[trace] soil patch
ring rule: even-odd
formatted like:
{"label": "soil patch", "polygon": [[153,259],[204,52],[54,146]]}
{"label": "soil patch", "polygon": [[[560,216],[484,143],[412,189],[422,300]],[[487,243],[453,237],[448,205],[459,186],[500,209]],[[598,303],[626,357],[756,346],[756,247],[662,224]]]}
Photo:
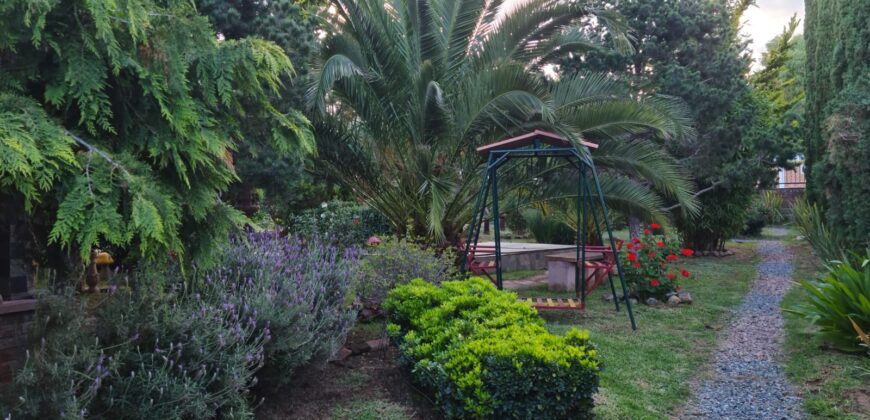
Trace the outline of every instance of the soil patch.
{"label": "soil patch", "polygon": [[[398,365],[398,348],[389,345],[387,348],[349,357],[342,361],[312,366],[295,373],[293,382],[285,387],[267,392],[259,391],[266,398],[255,414],[258,419],[327,419],[342,418],[387,420],[400,418],[413,419],[436,419],[441,418],[437,410],[414,386]],[[383,327],[380,323],[360,324],[350,332],[347,342],[349,346],[384,337]]]}

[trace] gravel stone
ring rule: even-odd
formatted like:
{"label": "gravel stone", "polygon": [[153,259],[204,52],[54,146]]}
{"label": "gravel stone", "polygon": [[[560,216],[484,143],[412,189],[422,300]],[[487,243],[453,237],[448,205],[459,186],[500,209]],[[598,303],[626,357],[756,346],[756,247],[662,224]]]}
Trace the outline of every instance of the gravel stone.
{"label": "gravel stone", "polygon": [[801,407],[801,400],[784,374],[781,366],[783,334],[783,321],[779,307],[782,297],[791,285],[792,266],[790,252],[778,241],[759,241],[757,251],[762,257],[757,276],[749,292],[735,312],[734,320],[721,338],[713,357],[713,376],[697,386],[690,401],[678,418],[691,419],[802,419],[806,417]]}

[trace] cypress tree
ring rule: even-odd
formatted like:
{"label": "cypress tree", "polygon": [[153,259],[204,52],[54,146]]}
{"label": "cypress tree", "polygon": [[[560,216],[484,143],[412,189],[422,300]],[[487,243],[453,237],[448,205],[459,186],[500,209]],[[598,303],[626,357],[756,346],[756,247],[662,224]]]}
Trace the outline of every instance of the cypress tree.
{"label": "cypress tree", "polygon": [[870,24],[870,2],[859,0],[805,0],[806,13],[805,30],[807,60],[806,91],[807,97],[805,142],[809,198],[823,205],[829,226],[844,238],[851,247],[860,248],[870,245],[870,139]]}

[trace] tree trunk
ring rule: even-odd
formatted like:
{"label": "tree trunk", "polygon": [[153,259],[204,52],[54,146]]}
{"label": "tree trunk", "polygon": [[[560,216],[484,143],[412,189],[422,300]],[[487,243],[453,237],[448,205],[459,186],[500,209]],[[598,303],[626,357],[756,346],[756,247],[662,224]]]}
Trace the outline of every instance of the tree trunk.
{"label": "tree trunk", "polygon": [[628,218],[629,224],[629,228],[630,238],[632,239],[640,237],[641,224],[639,219],[632,215]]}

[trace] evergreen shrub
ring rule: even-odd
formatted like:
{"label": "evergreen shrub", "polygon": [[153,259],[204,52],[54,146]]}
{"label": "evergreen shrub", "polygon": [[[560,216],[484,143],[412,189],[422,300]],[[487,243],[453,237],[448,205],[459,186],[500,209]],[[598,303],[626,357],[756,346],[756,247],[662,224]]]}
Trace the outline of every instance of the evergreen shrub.
{"label": "evergreen shrub", "polygon": [[436,402],[448,418],[590,418],[593,405],[592,395],[597,391],[600,366],[596,348],[590,343],[588,331],[570,329],[564,337],[549,333],[534,308],[517,300],[515,294],[499,291],[489,281],[479,278],[463,281],[447,281],[439,287],[418,279],[396,288],[389,294],[384,306],[391,318],[387,333],[399,344],[403,364],[409,368],[415,381],[436,398]]}
{"label": "evergreen shrub", "polygon": [[306,238],[315,237],[326,239],[340,247],[363,246],[369,237],[375,235],[383,235],[391,233],[393,229],[387,220],[378,212],[368,207],[351,202],[341,201],[323,202],[319,207],[306,210],[294,217],[291,224],[295,234]]}
{"label": "evergreen shrub", "polygon": [[456,254],[449,248],[439,252],[431,247],[427,247],[410,240],[393,237],[383,238],[381,243],[367,249],[361,265],[362,273],[358,289],[358,295],[367,302],[378,303],[384,299],[388,291],[400,284],[404,284],[413,279],[419,278],[427,282],[439,284],[443,281],[453,278],[457,273],[455,262]]}
{"label": "evergreen shrub", "polygon": [[523,212],[523,216],[530,231],[536,242],[540,243],[555,244],[573,244],[576,242],[574,230],[557,216],[543,214],[540,210],[534,209]]}

